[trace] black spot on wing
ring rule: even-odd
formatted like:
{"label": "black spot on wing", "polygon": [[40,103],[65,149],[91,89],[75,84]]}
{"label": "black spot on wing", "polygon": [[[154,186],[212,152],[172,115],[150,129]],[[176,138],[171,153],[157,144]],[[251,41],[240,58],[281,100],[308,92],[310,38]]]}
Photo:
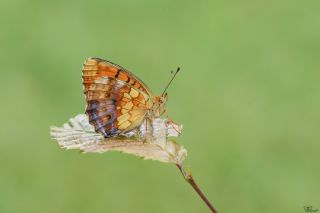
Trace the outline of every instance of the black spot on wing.
{"label": "black spot on wing", "polygon": [[118,78],[119,74],[120,76],[121,69],[118,69],[116,74],[115,77],[116,78]]}

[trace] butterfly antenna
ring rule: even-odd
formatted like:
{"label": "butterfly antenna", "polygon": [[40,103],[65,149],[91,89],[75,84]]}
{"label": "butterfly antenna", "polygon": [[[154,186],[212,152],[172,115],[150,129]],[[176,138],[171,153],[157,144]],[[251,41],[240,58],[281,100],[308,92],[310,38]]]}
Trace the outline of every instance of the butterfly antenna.
{"label": "butterfly antenna", "polygon": [[171,79],[165,88],[161,96],[163,96],[170,85],[179,71],[180,71],[180,67],[179,66]]}

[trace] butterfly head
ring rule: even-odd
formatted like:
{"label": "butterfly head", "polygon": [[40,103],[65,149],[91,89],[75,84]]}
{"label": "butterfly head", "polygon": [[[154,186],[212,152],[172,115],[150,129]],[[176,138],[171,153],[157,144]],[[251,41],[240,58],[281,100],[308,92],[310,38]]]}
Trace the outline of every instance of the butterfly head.
{"label": "butterfly head", "polygon": [[154,109],[153,107],[154,114],[156,117],[160,117],[161,115],[165,113],[166,109],[166,105],[168,98],[168,97],[167,93],[165,93],[160,96],[156,96],[154,102]]}

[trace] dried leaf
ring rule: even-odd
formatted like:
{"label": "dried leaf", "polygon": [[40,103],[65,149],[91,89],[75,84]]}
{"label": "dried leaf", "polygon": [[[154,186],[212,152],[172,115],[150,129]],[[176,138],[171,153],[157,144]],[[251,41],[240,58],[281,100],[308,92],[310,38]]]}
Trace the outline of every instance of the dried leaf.
{"label": "dried leaf", "polygon": [[103,153],[101,152],[118,151],[138,156],[144,159],[150,159],[168,163],[181,164],[186,157],[187,153],[186,149],[182,146],[170,140],[167,140],[168,137],[178,137],[182,129],[182,125],[179,125],[160,118],[154,120],[152,124],[152,142],[144,142],[143,140],[146,128],[144,121],[138,130],[134,130],[117,137],[114,137],[105,139],[102,135],[95,132],[93,126],[89,124],[87,116],[83,114],[80,114],[75,117],[70,119],[69,123],[64,124],[63,127],[51,127],[50,130],[51,137],[57,141],[61,148],[68,149],[79,149],[85,153],[94,152]]}

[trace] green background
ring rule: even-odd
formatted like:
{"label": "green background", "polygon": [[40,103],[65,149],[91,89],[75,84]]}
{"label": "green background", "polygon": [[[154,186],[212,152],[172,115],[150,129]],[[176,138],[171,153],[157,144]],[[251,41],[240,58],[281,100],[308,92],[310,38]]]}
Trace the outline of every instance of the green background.
{"label": "green background", "polygon": [[303,206],[312,205],[314,209],[320,208],[320,173],[319,169],[320,131],[320,72],[320,4],[319,0],[299,1],[279,0],[263,1],[246,0],[208,1],[97,1],[76,1],[2,0],[0,8],[0,87],[1,91],[0,126],[0,212],[56,213],[155,212],[209,212],[206,207],[189,185],[185,182],[175,166],[152,161],[143,161],[136,157],[119,153],[81,154],[77,151],[62,151],[49,136],[49,125],[60,126],[71,117],[84,112],[85,105],[81,81],[81,66],[86,57],[95,56],[111,60],[131,70],[148,84],[155,94],[159,94],[169,80],[170,72],[180,66],[182,71],[169,89],[168,113],[173,120],[184,125],[183,135],[177,140],[187,148],[189,156],[185,163],[192,171],[199,185],[220,212],[304,212]]}

